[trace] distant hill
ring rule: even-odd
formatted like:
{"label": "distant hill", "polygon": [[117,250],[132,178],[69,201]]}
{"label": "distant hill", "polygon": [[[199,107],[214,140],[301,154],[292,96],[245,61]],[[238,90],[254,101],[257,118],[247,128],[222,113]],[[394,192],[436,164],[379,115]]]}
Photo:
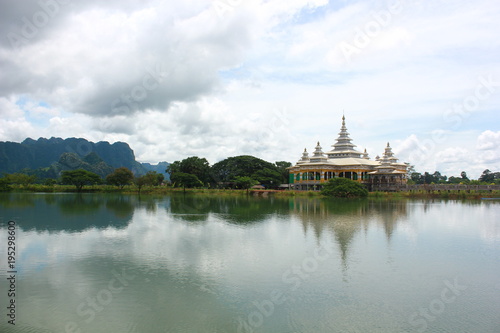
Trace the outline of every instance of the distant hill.
{"label": "distant hill", "polygon": [[165,171],[169,164],[168,162],[159,162],[158,164],[154,165],[153,165],[149,163],[142,163],[142,166],[148,171],[155,171],[155,172],[163,174],[165,178],[165,180],[170,180],[170,175],[167,173]]}
{"label": "distant hill", "polygon": [[102,176],[109,174],[114,168],[127,167],[136,175],[141,175],[154,168],[159,168],[163,174],[167,166],[163,167],[163,162],[155,166],[148,163],[146,166],[136,161],[134,153],[128,144],[123,142],[110,143],[105,141],[95,143],[82,138],[71,138],[65,139],[53,137],[49,139],[43,138],[36,140],[29,138],[20,143],[10,142],[0,142],[0,173],[15,173],[26,169],[35,170],[39,173],[60,171],[81,168],[95,172]]}
{"label": "distant hill", "polygon": [[64,153],[60,156],[59,161],[53,163],[48,167],[31,170],[28,172],[38,176],[36,177],[42,179],[51,178],[58,178],[63,171],[71,170],[82,169],[98,174],[101,178],[105,178],[109,174],[113,172],[115,168],[104,162],[95,152],[92,152],[83,158],[74,153]]}

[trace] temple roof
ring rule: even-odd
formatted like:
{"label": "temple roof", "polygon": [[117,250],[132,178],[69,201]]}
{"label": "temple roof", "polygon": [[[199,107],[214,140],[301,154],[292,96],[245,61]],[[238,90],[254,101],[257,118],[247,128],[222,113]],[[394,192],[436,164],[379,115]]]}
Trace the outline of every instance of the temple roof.
{"label": "temple roof", "polygon": [[388,142],[382,157],[377,156],[374,161],[370,159],[366,150],[362,153],[354,149],[355,145],[351,142],[352,140],[349,136],[345,123],[345,116],[343,116],[341,129],[332,150],[326,153],[323,152],[320,143],[318,142],[311,157],[305,148],[301,158],[295,165],[288,169],[307,167],[327,166],[350,166],[363,168],[364,167],[373,170],[371,174],[392,174],[405,173],[402,169],[406,170],[407,165],[403,163],[398,163],[398,159],[394,155]]}
{"label": "temple roof", "polygon": [[357,158],[361,157],[362,153],[354,149],[355,145],[351,142],[352,140],[350,137],[345,124],[345,115],[342,118],[342,124],[340,132],[335,144],[331,145],[334,149],[328,152],[327,154],[329,158],[341,158],[350,157]]}

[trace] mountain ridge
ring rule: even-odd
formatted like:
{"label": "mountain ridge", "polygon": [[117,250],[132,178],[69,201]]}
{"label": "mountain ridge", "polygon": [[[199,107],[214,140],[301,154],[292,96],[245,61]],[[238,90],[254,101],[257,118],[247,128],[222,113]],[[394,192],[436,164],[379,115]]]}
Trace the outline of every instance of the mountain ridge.
{"label": "mountain ridge", "polygon": [[[156,165],[136,161],[134,152],[126,142],[117,141],[111,144],[107,141],[100,141],[95,143],[86,139],[73,137],[64,139],[59,137],[52,137],[48,139],[41,137],[36,140],[29,137],[19,143],[15,142],[7,141],[0,142],[0,173],[13,173],[28,169],[35,170],[52,167],[55,170],[67,169],[71,167],[60,161],[63,156],[63,162],[69,158],[79,162],[72,164],[76,167],[78,164],[85,163],[86,169],[92,169],[96,165],[100,163],[98,168],[100,176],[104,176],[109,172],[110,168],[127,167],[136,175],[142,175],[149,171],[154,171],[169,164],[166,162],[160,162]],[[90,157],[93,160],[87,161]]]}

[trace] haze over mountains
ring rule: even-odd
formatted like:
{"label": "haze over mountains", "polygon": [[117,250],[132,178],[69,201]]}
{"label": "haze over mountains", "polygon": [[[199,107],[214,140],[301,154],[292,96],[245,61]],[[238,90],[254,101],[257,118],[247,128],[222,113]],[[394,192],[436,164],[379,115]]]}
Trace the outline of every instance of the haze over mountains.
{"label": "haze over mountains", "polygon": [[165,170],[168,165],[167,161],[154,165],[147,163],[141,163],[135,160],[134,152],[127,143],[121,142],[110,143],[105,141],[95,143],[82,138],[69,138],[65,139],[53,137],[49,139],[43,138],[36,140],[29,138],[20,143],[12,142],[0,142],[0,173],[14,173],[29,170],[34,171],[40,178],[52,178],[62,171],[82,168],[96,173],[103,177],[112,172],[117,167],[127,167],[136,175],[142,175],[149,171],[156,171],[165,175]]}

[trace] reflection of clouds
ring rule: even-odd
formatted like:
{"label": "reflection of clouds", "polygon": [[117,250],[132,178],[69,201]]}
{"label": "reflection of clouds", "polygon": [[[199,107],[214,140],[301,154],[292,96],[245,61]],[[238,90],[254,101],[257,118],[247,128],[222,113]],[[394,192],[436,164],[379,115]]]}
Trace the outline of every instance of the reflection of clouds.
{"label": "reflection of clouds", "polygon": [[[235,332],[234,319],[254,312],[253,302],[269,299],[270,291],[274,289],[285,292],[291,298],[265,323],[282,329],[280,321],[290,320],[284,325],[299,331],[306,326],[322,330],[368,331],[373,323],[391,332],[399,317],[404,317],[413,310],[414,290],[428,290],[420,275],[430,267],[439,276],[448,274],[450,267],[461,265],[454,256],[470,255],[479,260],[481,256],[462,249],[463,237],[471,238],[475,245],[489,242],[485,250],[492,256],[498,253],[498,204],[471,204],[456,202],[384,201],[347,201],[331,202],[327,200],[292,198],[283,201],[288,208],[273,214],[271,208],[257,218],[244,216],[244,223],[237,223],[238,217],[222,202],[214,206],[202,201],[195,210],[204,214],[203,222],[183,218],[189,208],[173,207],[161,200],[138,203],[129,219],[121,229],[110,225],[79,231],[55,231],[19,230],[20,262],[23,267],[18,277],[23,281],[22,309],[32,327],[45,327],[49,331],[61,331],[66,321],[75,320],[84,331],[158,331],[159,322],[173,331],[197,331],[202,323],[207,323],[207,331]],[[113,295],[115,300],[96,316],[96,321],[85,325],[74,309],[89,297],[95,297],[113,278],[113,273],[124,270],[137,277],[120,293]],[[332,254],[304,279],[295,291],[283,279],[283,273],[295,265],[300,265],[318,249],[332,243]],[[254,210],[263,209],[262,202],[243,203]],[[452,241],[454,247],[442,252],[443,241]],[[409,247],[419,254],[408,262]],[[7,236],[5,229],[0,229],[0,240]],[[5,248],[0,247],[0,259],[5,258]],[[438,266],[443,260],[448,260],[448,265]],[[489,272],[485,264],[480,273]]]}
{"label": "reflection of clouds", "polygon": [[463,201],[450,200],[448,201],[433,200],[431,201],[411,201],[411,205],[412,217],[409,221],[411,228],[415,229],[418,235],[429,233],[443,233],[456,236],[469,238],[473,235],[477,235],[484,241],[490,243],[500,240],[500,227],[498,221],[500,221],[500,204],[497,202],[471,200]]}
{"label": "reflection of clouds", "polygon": [[[90,257],[112,257],[118,260],[130,260],[149,265],[154,269],[159,269],[172,266],[178,269],[194,269],[202,275],[215,276],[227,270],[224,276],[236,278],[257,265],[265,265],[270,255],[275,256],[286,255],[289,244],[302,244],[303,234],[297,224],[292,224],[280,218],[270,218],[267,223],[245,228],[228,223],[216,214],[208,214],[206,218],[208,223],[194,224],[173,217],[162,208],[152,215],[147,208],[137,208],[127,226],[121,230],[111,227],[103,229],[94,228],[72,233],[61,231],[55,233],[31,231],[18,231],[18,238],[22,240],[17,247],[23,255],[20,259],[25,270],[32,270],[41,265],[54,265]],[[6,237],[6,230],[2,229],[0,235],[2,239]],[[227,269],[234,266],[242,268],[241,270]],[[285,242],[275,243],[275,240],[282,238]],[[5,249],[1,249],[0,253],[4,254]]]}
{"label": "reflection of clouds", "polygon": [[292,205],[293,207],[292,214],[296,215],[302,222],[305,231],[312,229],[318,238],[325,232],[332,234],[335,238],[339,247],[342,261],[346,269],[351,244],[358,234],[362,231],[366,233],[371,229],[381,227],[386,236],[388,242],[399,224],[406,220],[408,215],[407,206],[408,202],[404,200],[398,201],[394,201],[378,200],[380,201],[358,200],[328,199],[313,199],[295,198]]}
{"label": "reflection of clouds", "polygon": [[[322,200],[297,198],[290,201],[292,209],[290,215],[266,215],[267,222],[253,225],[228,223],[227,214],[213,213],[205,203],[195,211],[205,210],[203,223],[189,221],[177,213],[171,214],[170,206],[158,202],[138,205],[128,224],[122,230],[109,226],[103,229],[92,228],[79,232],[18,231],[20,260],[24,269],[29,270],[48,265],[93,256],[110,256],[145,263],[154,268],[169,266],[185,269],[197,269],[201,274],[212,276],[226,270],[235,279],[246,271],[274,257],[288,257],[291,253],[299,255],[310,245],[304,244],[304,238],[313,235],[319,240],[323,235],[334,238],[339,246],[340,254],[343,260],[347,260],[350,245],[358,233],[381,228],[389,241],[396,231],[414,244],[421,234],[437,230],[470,235],[476,232],[487,244],[500,240],[499,205],[494,203],[471,204],[455,202],[380,201],[342,202],[338,204]],[[6,229],[1,229],[0,237],[6,238]],[[1,248],[0,254],[4,259],[6,249]],[[151,204],[156,206],[156,212],[151,214]],[[236,266],[242,270],[227,269]],[[469,213],[473,206],[474,214]],[[471,217],[477,222],[472,224]]]}
{"label": "reflection of clouds", "polygon": [[497,203],[484,202],[481,206],[480,212],[476,220],[480,231],[481,238],[486,242],[490,244],[500,241],[500,205]]}

